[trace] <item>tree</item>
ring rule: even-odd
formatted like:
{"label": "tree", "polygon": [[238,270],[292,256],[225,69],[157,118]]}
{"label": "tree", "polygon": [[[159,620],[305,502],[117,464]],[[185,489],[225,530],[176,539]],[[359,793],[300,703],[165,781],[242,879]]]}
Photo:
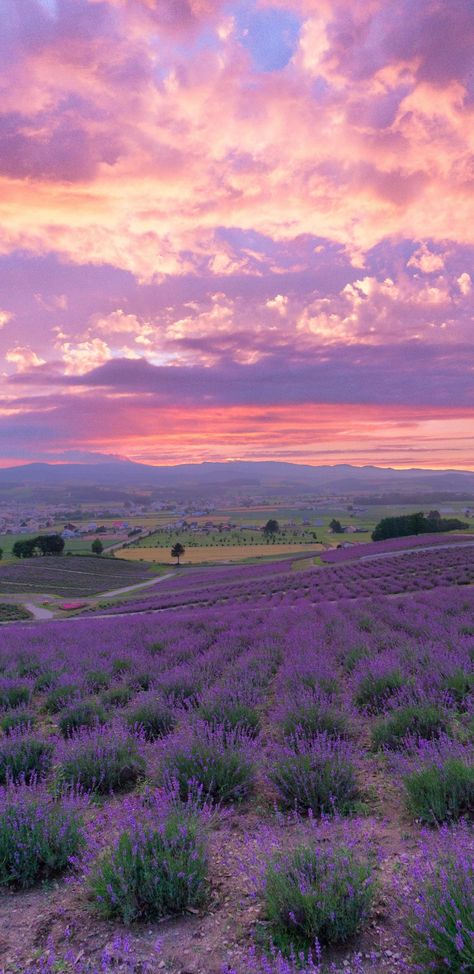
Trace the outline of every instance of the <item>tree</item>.
{"label": "tree", "polygon": [[174,544],[171,550],[171,556],[177,559],[178,567],[180,564],[180,557],[184,555],[185,549],[183,545],[179,542]]}
{"label": "tree", "polygon": [[278,521],[275,519],[269,519],[266,523],[263,528],[263,533],[268,537],[272,536],[278,533],[280,529]]}
{"label": "tree", "polygon": [[2,560],[3,556],[3,550],[4,549],[0,548],[0,560]]}
{"label": "tree", "polygon": [[12,552],[13,556],[17,558],[28,558],[33,556],[35,552],[36,539],[17,540],[13,545]]}
{"label": "tree", "polygon": [[49,535],[43,535],[39,536],[34,539],[34,546],[38,548],[42,555],[59,555],[63,552],[65,545],[64,539],[58,534],[53,534]]}
{"label": "tree", "polygon": [[331,532],[335,534],[339,534],[343,533],[343,528],[340,521],[336,519],[332,519],[329,525]]}
{"label": "tree", "polygon": [[434,516],[439,513],[433,510],[427,518],[422,512],[383,518],[376,526],[372,534],[372,541],[386,540],[390,538],[410,536],[428,533],[463,530],[469,527],[467,523],[455,518],[446,519]]}
{"label": "tree", "polygon": [[41,535],[21,541],[20,539],[14,543],[12,550],[13,555],[18,558],[30,558],[36,555],[58,555],[62,554],[65,543],[63,538],[58,534]]}
{"label": "tree", "polygon": [[91,545],[91,549],[94,554],[99,556],[103,553],[104,547],[100,539],[96,538],[92,543]]}

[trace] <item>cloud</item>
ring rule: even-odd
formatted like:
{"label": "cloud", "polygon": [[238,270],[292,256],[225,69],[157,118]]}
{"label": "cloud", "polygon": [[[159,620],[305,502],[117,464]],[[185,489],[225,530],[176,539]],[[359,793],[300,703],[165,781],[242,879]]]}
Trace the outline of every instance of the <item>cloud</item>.
{"label": "cloud", "polygon": [[[126,449],[144,421],[141,448],[148,457],[156,447],[152,427],[167,421],[167,456],[175,457],[187,434],[195,456],[208,451],[291,449],[315,448],[309,425],[300,433],[294,419],[303,405],[318,429],[318,408],[324,417],[322,436],[329,438],[331,406],[338,451],[351,409],[365,419],[350,424],[351,437],[368,437],[372,450],[400,456],[395,415],[401,417],[406,445],[423,426],[423,442],[454,457],[454,410],[472,411],[472,377],[469,367],[474,295],[470,273],[474,241],[472,177],[472,3],[455,0],[449,10],[437,0],[402,0],[398,6],[372,0],[251,0],[245,6],[208,0],[58,0],[55,8],[32,0],[5,0],[7,13],[0,43],[7,67],[0,80],[0,258],[4,286],[0,319],[0,352],[4,357],[6,399],[21,402],[37,434],[43,409],[47,411],[51,442],[64,440],[69,422],[83,449],[97,449],[90,419],[94,408],[104,417],[103,449]],[[268,46],[261,24],[276,25]]]}
{"label": "cloud", "polygon": [[444,267],[444,257],[440,254],[434,253],[427,248],[426,244],[422,244],[418,250],[411,256],[407,264],[408,267],[416,267],[424,273],[429,274],[442,270]]}
{"label": "cloud", "polygon": [[463,272],[457,279],[457,283],[461,292],[464,296],[468,296],[471,292],[472,288],[472,281],[470,276],[467,272]]}
{"label": "cloud", "polygon": [[19,372],[27,371],[31,369],[45,364],[45,360],[40,357],[34,350],[27,346],[16,346],[6,351],[5,358],[7,363],[14,365]]}
{"label": "cloud", "polygon": [[[421,225],[427,238],[473,243],[472,195],[467,192],[471,157],[463,39],[472,19],[470,4],[457,1],[458,22],[443,15],[437,3],[425,0],[404,19],[381,3],[296,4],[293,9],[304,19],[297,52],[285,69],[267,73],[255,72],[234,31],[219,38],[220,5],[206,2],[175,2],[60,3],[57,19],[36,13],[38,31],[33,40],[27,31],[32,5],[24,0],[17,15],[17,68],[9,78],[0,125],[3,168],[0,214],[4,228],[3,252],[21,247],[38,254],[53,251],[70,261],[108,263],[131,271],[140,280],[163,280],[163,276],[207,272],[218,276],[254,272],[245,253],[215,247],[217,228],[255,230],[275,241],[291,241],[306,233],[339,242],[360,264],[361,256],[385,238],[417,238]],[[216,31],[201,49],[190,37],[211,26]]]}
{"label": "cloud", "polygon": [[4,310],[0,310],[0,329],[6,325],[12,320],[13,316],[11,312]]}
{"label": "cloud", "polygon": [[71,375],[80,375],[102,364],[111,358],[111,352],[109,346],[102,340],[98,338],[90,339],[92,340],[80,342],[75,345],[70,342],[66,342],[58,343],[58,348],[63,360],[66,374]]}

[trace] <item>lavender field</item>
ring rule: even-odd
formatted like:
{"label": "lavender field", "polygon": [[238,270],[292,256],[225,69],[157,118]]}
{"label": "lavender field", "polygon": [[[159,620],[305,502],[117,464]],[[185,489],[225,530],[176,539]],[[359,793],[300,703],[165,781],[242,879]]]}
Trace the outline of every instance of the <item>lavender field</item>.
{"label": "lavender field", "polygon": [[[461,544],[434,550],[401,552],[390,542],[378,542],[377,557],[369,557],[354,563],[333,565],[296,571],[285,561],[239,568],[228,568],[195,572],[164,580],[153,592],[126,602],[126,612],[138,612],[195,605],[215,606],[240,602],[252,606],[260,602],[266,606],[290,603],[312,605],[344,599],[356,599],[381,595],[394,595],[432,589],[445,586],[474,584],[474,543]],[[123,605],[116,603],[102,610],[110,614],[123,613]],[[361,545],[361,548],[375,549],[375,545]],[[335,552],[345,554],[345,549]]]}
{"label": "lavender field", "polygon": [[[13,624],[1,630],[0,738],[0,964],[5,972],[62,971],[164,971],[170,974],[315,974],[331,970],[362,974],[474,971],[474,846],[471,823],[474,806],[474,602],[472,548],[443,553],[425,552],[311,572],[289,573],[286,566],[249,567],[234,584],[231,571],[203,573],[195,590],[185,578],[163,583],[158,594],[139,604],[140,614]],[[179,607],[179,599],[212,604]]]}

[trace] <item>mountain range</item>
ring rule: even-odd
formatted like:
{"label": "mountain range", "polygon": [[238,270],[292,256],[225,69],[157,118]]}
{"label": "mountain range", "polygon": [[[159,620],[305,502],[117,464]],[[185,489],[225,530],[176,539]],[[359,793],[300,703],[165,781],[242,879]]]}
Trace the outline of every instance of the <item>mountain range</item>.
{"label": "mountain range", "polygon": [[122,487],[180,488],[221,487],[276,487],[290,485],[304,489],[333,493],[404,490],[417,491],[436,491],[474,494],[474,471],[382,468],[375,466],[355,466],[346,464],[315,466],[276,461],[246,461],[208,462],[170,466],[155,466],[142,464],[125,459],[102,460],[98,462],[72,463],[48,463],[38,462],[0,469],[0,487],[39,486],[59,487],[88,485]]}

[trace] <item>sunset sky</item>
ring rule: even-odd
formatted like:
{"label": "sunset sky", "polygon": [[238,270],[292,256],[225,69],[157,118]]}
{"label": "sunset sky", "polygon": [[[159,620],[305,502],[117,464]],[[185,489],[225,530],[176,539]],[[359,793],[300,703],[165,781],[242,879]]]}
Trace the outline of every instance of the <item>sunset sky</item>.
{"label": "sunset sky", "polygon": [[112,454],[157,464],[240,458],[474,469],[474,56],[474,3],[470,0],[26,0],[0,0],[0,352],[1,356],[0,463],[86,459],[92,454]]}

